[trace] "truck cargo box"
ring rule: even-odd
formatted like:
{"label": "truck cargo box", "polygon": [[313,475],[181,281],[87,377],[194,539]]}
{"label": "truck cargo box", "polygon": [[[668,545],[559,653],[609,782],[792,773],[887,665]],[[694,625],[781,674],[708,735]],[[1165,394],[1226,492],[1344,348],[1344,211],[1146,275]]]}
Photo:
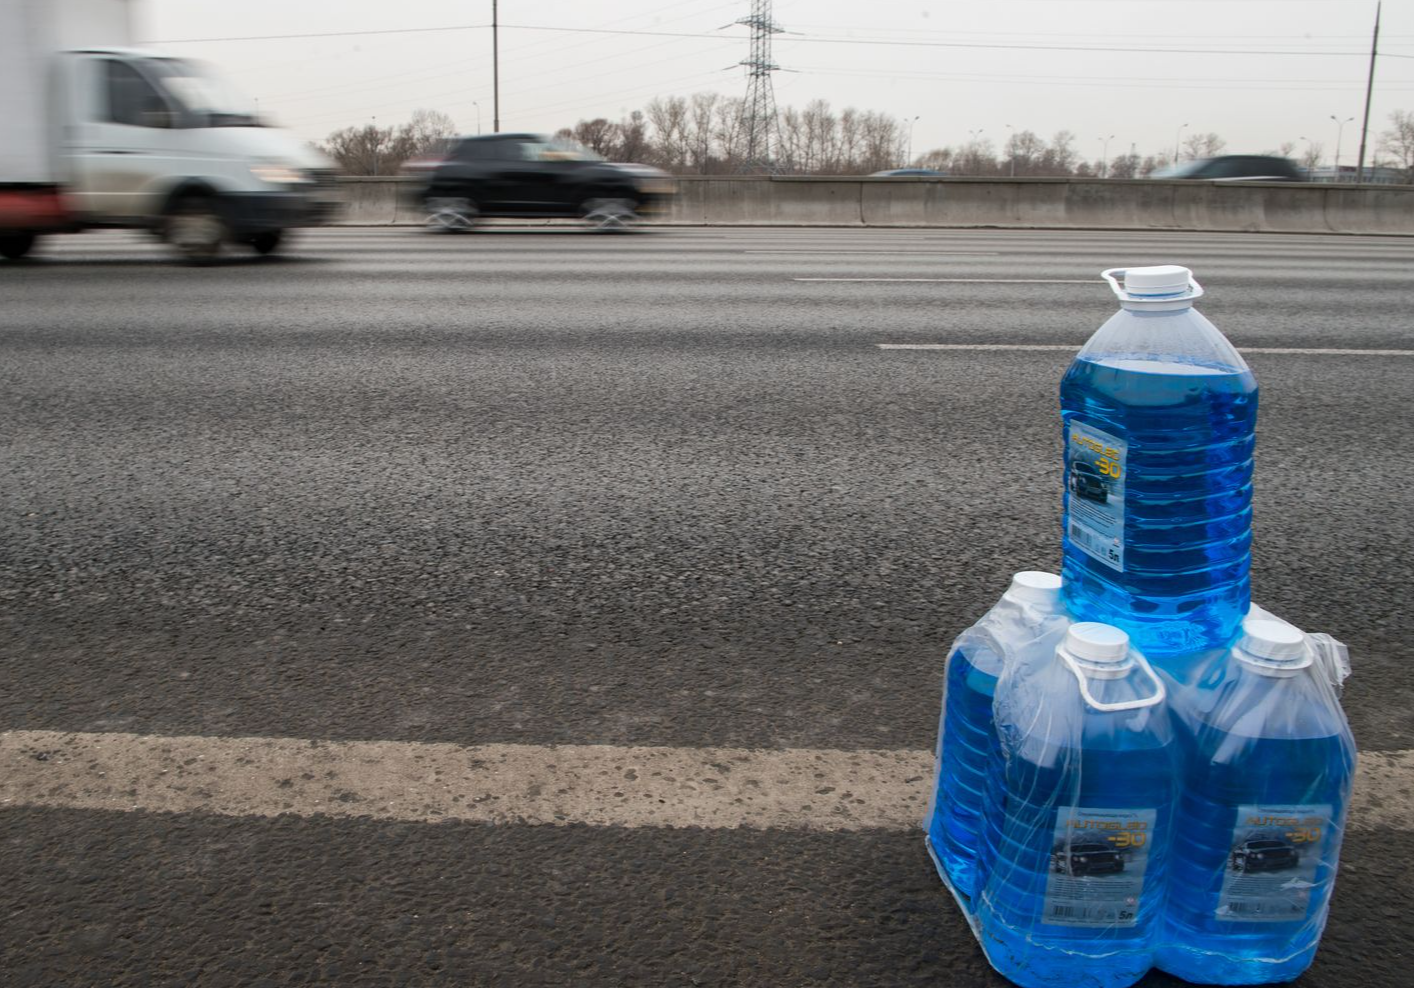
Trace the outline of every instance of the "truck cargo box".
{"label": "truck cargo box", "polygon": [[54,146],[57,136],[50,114],[50,68],[54,51],[88,47],[123,47],[133,45],[132,0],[0,0],[0,185],[55,183]]}

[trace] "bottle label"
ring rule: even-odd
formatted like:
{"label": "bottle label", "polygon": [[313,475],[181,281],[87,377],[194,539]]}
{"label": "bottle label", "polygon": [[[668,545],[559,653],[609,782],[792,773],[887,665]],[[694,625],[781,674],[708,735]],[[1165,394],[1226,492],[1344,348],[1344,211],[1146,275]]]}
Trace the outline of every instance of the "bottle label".
{"label": "bottle label", "polygon": [[1331,805],[1284,805],[1256,804],[1239,806],[1220,893],[1214,915],[1216,919],[1237,922],[1300,922],[1307,916],[1316,884],[1316,874],[1331,830]]}
{"label": "bottle label", "polygon": [[1077,807],[1060,807],[1057,814],[1041,921],[1050,925],[1125,928],[1137,923],[1146,867],[1157,814],[1156,809],[1108,809]]}
{"label": "bottle label", "polygon": [[1066,481],[1068,492],[1067,534],[1072,544],[1091,557],[1120,572],[1124,572],[1124,528],[1126,441],[1072,418],[1067,425],[1066,446]]}

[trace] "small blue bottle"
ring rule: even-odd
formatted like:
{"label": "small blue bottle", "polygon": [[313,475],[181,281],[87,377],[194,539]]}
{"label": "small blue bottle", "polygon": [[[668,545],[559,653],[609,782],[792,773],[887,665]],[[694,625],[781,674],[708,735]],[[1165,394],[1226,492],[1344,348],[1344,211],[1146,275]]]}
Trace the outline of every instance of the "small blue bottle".
{"label": "small blue bottle", "polygon": [[934,784],[925,823],[929,848],[957,895],[968,901],[976,894],[983,857],[984,808],[988,787],[1001,785],[988,779],[989,769],[1001,759],[992,716],[993,692],[1009,656],[1038,647],[1051,654],[1067,623],[1060,597],[1061,577],[1049,573],[1028,571],[1015,574],[1006,593],[991,610],[959,638],[947,661]]}
{"label": "small blue bottle", "polygon": [[977,917],[983,947],[993,968],[1023,988],[1123,988],[1139,980],[1151,966],[1159,928],[1179,763],[1162,684],[1119,628],[1087,622],[1071,625],[1052,662],[1003,680],[995,700],[996,725],[1006,756],[1006,809],[997,855],[978,900]]}
{"label": "small blue bottle", "polygon": [[1176,816],[1174,854],[1158,965],[1167,972],[1193,982],[1228,985],[1264,984],[1295,979],[1311,964],[1324,926],[1334,882],[1355,764],[1354,742],[1330,681],[1316,668],[1302,632],[1282,622],[1248,619],[1239,642],[1203,686],[1177,690],[1173,703],[1181,716],[1187,765],[1186,783]]}
{"label": "small blue bottle", "polygon": [[1077,620],[1111,622],[1127,631],[1140,651],[1153,659],[1230,645],[1250,604],[1251,480],[1258,393],[1256,381],[1242,358],[1220,332],[1191,306],[1202,292],[1187,268],[1172,265],[1104,272],[1122,306],[1086,343],[1063,378],[1061,392],[1066,478],[1064,501],[1063,572],[1067,605]]}

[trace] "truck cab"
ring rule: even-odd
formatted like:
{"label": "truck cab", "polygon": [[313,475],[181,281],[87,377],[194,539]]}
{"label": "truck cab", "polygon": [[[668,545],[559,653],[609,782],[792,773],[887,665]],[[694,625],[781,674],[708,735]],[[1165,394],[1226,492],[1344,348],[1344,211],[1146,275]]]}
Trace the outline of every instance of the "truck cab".
{"label": "truck cab", "polygon": [[[153,230],[193,261],[209,260],[229,244],[244,244],[262,254],[276,250],[287,228],[322,223],[339,207],[333,162],[291,134],[262,125],[251,104],[215,72],[198,62],[134,48],[93,46],[57,50],[45,48],[47,5],[19,0],[0,0],[0,13],[23,15],[3,47],[24,44],[1,73],[25,84],[6,97],[0,137],[12,137],[10,152],[0,152],[0,255],[23,256],[40,234],[98,227],[132,227]],[[98,0],[107,10],[124,0]]]}

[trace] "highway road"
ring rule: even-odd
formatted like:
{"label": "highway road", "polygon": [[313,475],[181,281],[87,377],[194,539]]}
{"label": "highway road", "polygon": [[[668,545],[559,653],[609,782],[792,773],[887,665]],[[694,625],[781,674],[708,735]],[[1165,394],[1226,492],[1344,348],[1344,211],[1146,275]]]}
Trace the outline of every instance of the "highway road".
{"label": "highway road", "polygon": [[1056,386],[1072,352],[1115,308],[1102,267],[1187,263],[1209,292],[1199,306],[1245,353],[1261,384],[1253,597],[1290,621],[1348,642],[1354,659],[1346,706],[1363,754],[1360,802],[1323,951],[1302,986],[1407,986],[1414,897],[1414,676],[1409,672],[1414,574],[1414,239],[1303,236],[917,230],[661,229],[630,236],[506,228],[460,237],[348,228],[305,233],[287,257],[183,268],[150,240],[111,232],[51,241],[29,263],[0,266],[0,962],[6,985],[999,985],[932,870],[913,820],[919,815],[947,644],[997,597],[1015,569],[1057,567],[1061,478]]}

